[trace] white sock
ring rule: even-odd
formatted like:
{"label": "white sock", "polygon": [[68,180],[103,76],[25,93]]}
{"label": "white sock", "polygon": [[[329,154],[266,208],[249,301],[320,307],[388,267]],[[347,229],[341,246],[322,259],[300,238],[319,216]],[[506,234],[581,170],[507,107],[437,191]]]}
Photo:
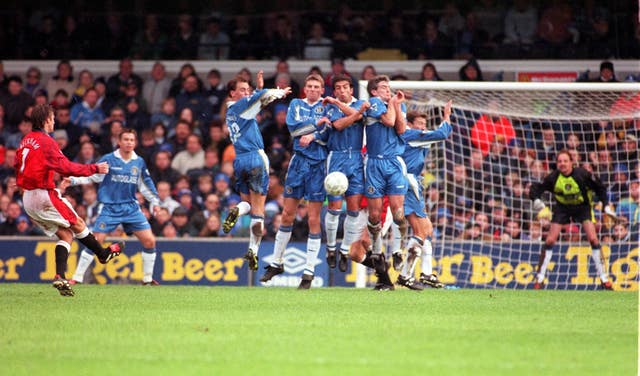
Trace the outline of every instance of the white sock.
{"label": "white sock", "polygon": [[316,234],[310,234],[307,242],[306,265],[303,274],[314,275],[315,265],[317,260],[317,256],[321,245],[321,234],[320,233]]}
{"label": "white sock", "polygon": [[424,243],[419,237],[413,236],[409,239],[407,246],[407,258],[403,264],[402,275],[407,278],[413,275],[417,261],[417,257],[421,254]]}
{"label": "white sock", "polygon": [[330,248],[335,249],[336,245],[337,233],[339,222],[340,214],[340,210],[333,210],[329,209],[325,216],[325,228],[327,239],[327,247]]}
{"label": "white sock", "polygon": [[429,275],[433,274],[432,263],[432,246],[431,242],[428,237],[424,242],[422,247],[421,266],[422,274]]}
{"label": "white sock", "polygon": [[143,271],[143,283],[147,283],[152,281],[153,272],[157,253],[156,252],[155,248],[151,249],[144,248],[142,253]]}
{"label": "white sock", "polygon": [[341,253],[346,254],[348,253],[350,246],[361,234],[361,230],[358,225],[358,216],[359,212],[355,211],[347,211],[347,215],[344,222],[344,237],[341,244],[340,251]]}
{"label": "white sock", "polygon": [[[261,243],[262,235],[262,230],[264,227],[264,218],[259,216],[251,215],[250,229],[249,234],[250,234],[249,249],[253,251],[256,256],[258,255],[259,249]],[[255,235],[253,229],[254,225],[259,225],[259,231],[260,235]]]}
{"label": "white sock", "polygon": [[83,282],[84,274],[85,276],[86,271],[93,261],[94,257],[93,253],[89,252],[87,249],[83,249],[78,260],[77,268],[72,278],[73,279],[81,283]]}
{"label": "white sock", "polygon": [[249,203],[245,201],[240,201],[236,206],[239,210],[239,216],[245,215],[249,213],[251,209],[251,207]]}
{"label": "white sock", "polygon": [[537,274],[537,279],[536,279],[538,283],[542,283],[544,280],[545,274],[552,256],[553,251],[549,249],[547,250],[546,250],[544,259],[541,266],[540,270]]}
{"label": "white sock", "polygon": [[398,226],[395,222],[391,224],[392,236],[391,250],[394,253],[402,252],[402,236]]}
{"label": "white sock", "polygon": [[600,249],[592,248],[592,258],[596,268],[597,273],[603,283],[608,281],[608,274],[604,272],[604,268],[603,261]]}
{"label": "white sock", "polygon": [[288,243],[291,237],[292,226],[280,226],[275,238],[274,250],[273,257],[273,262],[270,266],[283,266],[283,257]]}
{"label": "white sock", "polygon": [[[381,223],[379,222],[373,226],[369,221],[367,225],[372,245],[372,252],[378,254],[382,253],[382,244]],[[374,233],[371,229],[374,227],[378,228],[378,232],[374,234]]]}

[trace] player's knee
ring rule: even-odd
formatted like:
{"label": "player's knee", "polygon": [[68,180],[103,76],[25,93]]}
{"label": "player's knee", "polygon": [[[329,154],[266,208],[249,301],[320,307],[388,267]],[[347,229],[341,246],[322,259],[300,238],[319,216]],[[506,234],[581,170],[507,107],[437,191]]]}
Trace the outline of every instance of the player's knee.
{"label": "player's knee", "polygon": [[405,215],[404,217],[404,212],[402,208],[397,208],[393,213],[393,219],[394,223],[400,227],[403,226],[406,228],[407,225]]}
{"label": "player's knee", "polygon": [[364,260],[367,251],[370,245],[368,241],[360,239],[352,243],[349,250],[349,258],[354,261],[360,263]]}
{"label": "player's knee", "polygon": [[370,221],[367,223],[367,227],[370,233],[374,235],[376,235],[380,233],[382,228],[381,222],[373,223]]}

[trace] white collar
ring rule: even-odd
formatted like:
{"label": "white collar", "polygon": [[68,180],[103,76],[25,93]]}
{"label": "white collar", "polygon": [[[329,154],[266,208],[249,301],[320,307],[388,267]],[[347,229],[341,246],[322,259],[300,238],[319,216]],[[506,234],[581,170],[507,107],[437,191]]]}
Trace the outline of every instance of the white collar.
{"label": "white collar", "polygon": [[[113,153],[115,157],[120,159],[126,162],[128,162],[126,159],[125,161],[121,154],[119,149],[117,149]],[[131,157],[130,160],[134,160],[138,158],[138,155],[134,152],[136,151],[132,151]]]}

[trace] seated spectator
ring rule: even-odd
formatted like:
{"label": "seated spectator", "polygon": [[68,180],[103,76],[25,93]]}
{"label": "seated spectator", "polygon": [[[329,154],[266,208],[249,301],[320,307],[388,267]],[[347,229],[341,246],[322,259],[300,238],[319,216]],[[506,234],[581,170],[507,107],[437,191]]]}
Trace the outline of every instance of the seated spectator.
{"label": "seated spectator", "polygon": [[303,54],[305,60],[328,60],[331,58],[333,49],[331,40],[325,36],[324,27],[321,22],[314,22],[311,26],[309,34],[309,39],[306,40]]}
{"label": "seated spectator", "polygon": [[139,101],[138,97],[127,97],[126,102],[124,107],[127,127],[131,128],[139,132],[145,129],[150,128],[150,118],[148,114],[144,111],[143,106]]}
{"label": "seated spectator", "polygon": [[84,69],[79,73],[78,78],[78,85],[72,93],[71,105],[82,102],[85,93],[87,89],[94,87],[94,77],[90,70]]}
{"label": "seated spectator", "polygon": [[9,77],[6,91],[0,91],[0,103],[4,110],[4,117],[5,123],[4,127],[8,132],[15,133],[17,130],[19,124],[25,115],[26,110],[34,103],[34,99],[30,94],[23,90],[23,83],[21,77],[13,75]]}
{"label": "seated spectator", "polygon": [[166,225],[171,223],[171,214],[166,207],[161,206],[156,214],[150,218],[150,223],[152,231],[155,236],[165,236],[163,233],[163,229]]}
{"label": "seated spectator", "polygon": [[481,69],[480,69],[479,65],[475,59],[470,59],[461,67],[459,71],[459,75],[460,81],[484,81]]}
{"label": "seated spectator", "polygon": [[[40,69],[36,66],[32,66],[27,69],[26,76],[26,81],[23,88],[25,91],[34,97],[37,92],[42,92],[46,95],[48,94],[45,85],[41,81],[42,77],[42,73]],[[49,101],[47,95],[47,102]]]}
{"label": "seated spectator", "polygon": [[12,134],[7,137],[5,147],[9,149],[18,149],[18,148],[23,137],[32,131],[32,127],[33,125],[31,119],[25,116],[21,121],[18,126],[18,132]]}
{"label": "seated spectator", "polygon": [[144,19],[144,28],[138,31],[134,37],[131,52],[132,57],[137,60],[152,60],[164,58],[168,42],[168,39],[165,33],[160,29],[157,14],[147,14]]}
{"label": "seated spectator", "polygon": [[220,216],[221,208],[219,196],[212,192],[207,194],[203,204],[203,209],[196,212],[191,218],[191,223],[194,228],[201,232],[203,230],[207,227],[207,220],[212,216],[216,216],[219,222]]}
{"label": "seated spectator", "polygon": [[171,152],[162,150],[155,154],[155,156],[153,165],[149,166],[150,174],[154,182],[165,181],[171,183],[175,183],[180,176],[179,172],[171,167]]}
{"label": "seated spectator", "polygon": [[612,62],[608,61],[603,61],[600,65],[599,76],[591,81],[596,82],[610,83],[613,82],[620,82],[616,78],[614,70],[614,66]]}
{"label": "seated spectator", "polygon": [[207,78],[207,87],[203,94],[207,99],[211,107],[212,119],[220,118],[220,111],[222,104],[227,96],[226,86],[222,83],[221,78],[221,73],[217,69],[213,69],[208,72]]}
{"label": "seated spectator", "polygon": [[434,64],[429,62],[430,63],[425,63],[422,68],[421,73],[420,80],[423,81],[442,81],[442,79],[439,75]]}
{"label": "seated spectator", "polygon": [[507,11],[504,22],[504,44],[516,47],[516,51],[528,52],[535,41],[538,21],[536,9],[531,5],[530,0],[515,0],[512,5]]}
{"label": "seated spectator", "polygon": [[150,120],[151,124],[155,127],[159,122],[164,127],[166,131],[173,131],[178,120],[178,117],[176,113],[176,108],[175,99],[171,97],[167,97],[162,101],[161,110],[152,114]]}
{"label": "seated spectator", "polygon": [[221,224],[221,220],[219,214],[215,213],[206,218],[206,220],[204,224],[200,230],[197,236],[202,237],[216,237],[220,236]]}
{"label": "seated spectator", "polygon": [[54,96],[58,94],[59,90],[63,90],[67,95],[71,95],[76,88],[76,84],[73,77],[73,69],[71,63],[67,60],[61,60],[57,66],[57,71],[55,75],[47,81],[46,90],[49,95],[49,101],[54,101]]}
{"label": "seated spectator", "polygon": [[71,121],[76,125],[88,131],[94,135],[98,135],[100,131],[100,127],[106,117],[102,110],[97,103],[98,98],[97,91],[93,88],[89,88],[84,94],[82,103],[78,103],[71,108]]}
{"label": "seated spectator", "polygon": [[0,235],[17,235],[18,229],[18,221],[19,217],[23,215],[21,206],[16,202],[10,202],[7,207],[7,212],[3,222],[0,225]]}
{"label": "seated spectator", "polygon": [[221,30],[221,20],[216,17],[210,17],[205,22],[205,31],[200,36],[198,51],[198,58],[201,60],[227,60],[229,56],[230,46],[231,41],[229,37],[225,32]]}
{"label": "seated spectator", "polygon": [[174,210],[171,217],[171,222],[176,230],[177,237],[190,237],[197,236],[198,233],[189,222],[188,211],[185,207],[180,206]]}
{"label": "seated spectator", "polygon": [[187,137],[186,149],[176,154],[172,161],[171,166],[181,174],[184,175],[190,170],[195,169],[202,169],[204,166],[204,151],[202,147],[201,141],[199,136],[192,134]]}

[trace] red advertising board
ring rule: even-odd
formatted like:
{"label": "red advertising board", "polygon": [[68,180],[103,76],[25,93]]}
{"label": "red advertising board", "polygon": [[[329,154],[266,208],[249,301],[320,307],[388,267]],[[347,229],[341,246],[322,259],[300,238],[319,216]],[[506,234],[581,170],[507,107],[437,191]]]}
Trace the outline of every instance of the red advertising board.
{"label": "red advertising board", "polygon": [[575,82],[578,76],[578,72],[518,72],[516,77],[518,82]]}

